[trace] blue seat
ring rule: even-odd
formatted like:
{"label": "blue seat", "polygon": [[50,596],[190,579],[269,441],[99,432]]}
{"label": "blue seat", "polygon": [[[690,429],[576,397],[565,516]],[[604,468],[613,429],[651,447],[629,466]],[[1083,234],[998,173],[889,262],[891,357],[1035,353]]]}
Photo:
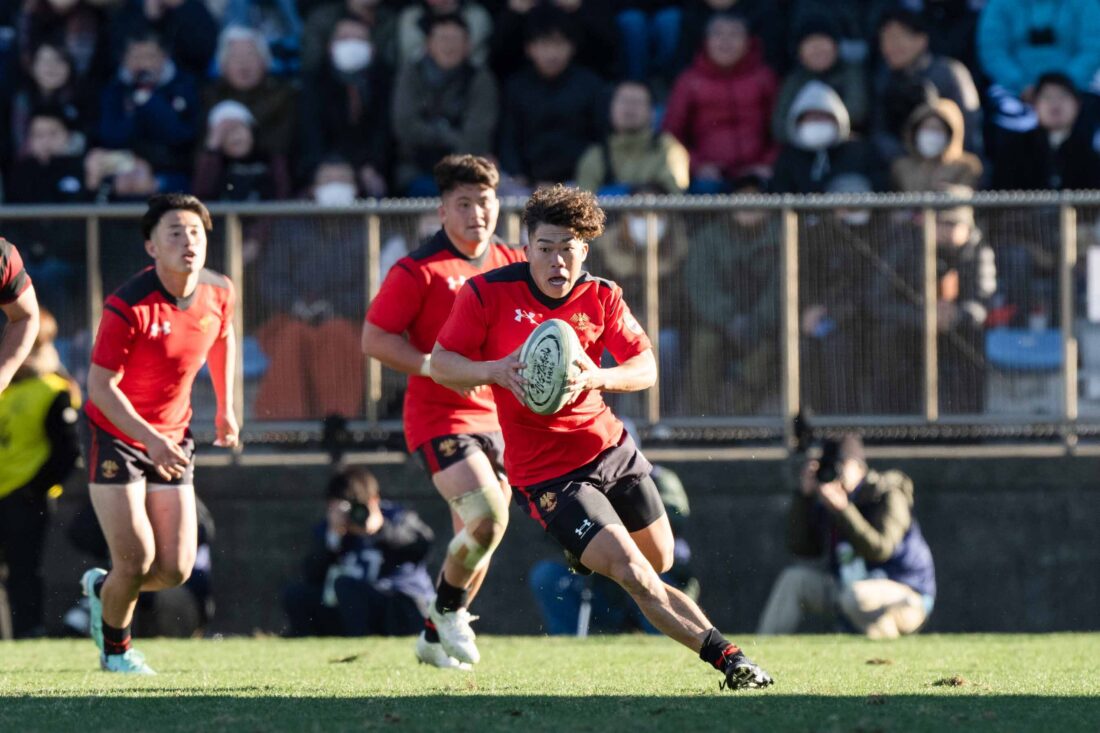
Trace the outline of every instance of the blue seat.
{"label": "blue seat", "polygon": [[1049,329],[1036,330],[1013,328],[996,328],[986,332],[986,355],[991,365],[1001,370],[1021,372],[1036,372],[1055,371],[1061,368],[1063,361],[1062,335],[1059,329]]}

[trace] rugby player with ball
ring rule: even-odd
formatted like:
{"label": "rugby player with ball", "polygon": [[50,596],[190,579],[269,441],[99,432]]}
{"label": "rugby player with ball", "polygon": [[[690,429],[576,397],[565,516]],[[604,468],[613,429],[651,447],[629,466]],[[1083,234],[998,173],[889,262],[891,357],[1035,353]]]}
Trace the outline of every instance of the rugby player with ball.
{"label": "rugby player with ball", "polygon": [[[524,222],[528,232],[527,259],[472,278],[461,289],[431,355],[431,378],[457,390],[491,384],[507,449],[505,467],[519,505],[562,545],[577,571],[599,573],[621,585],[655,627],[722,672],[729,689],[770,686],[772,678],[724,637],[691,599],[659,578],[673,564],[673,534],[650,472],[652,468],[602,398],[602,392],[629,392],[647,389],[656,381],[656,363],[649,339],[627,306],[618,285],[582,271],[591,241],[603,233],[605,217],[593,194],[560,185],[537,190],[525,206]],[[619,365],[604,369],[597,365],[605,348]]]}

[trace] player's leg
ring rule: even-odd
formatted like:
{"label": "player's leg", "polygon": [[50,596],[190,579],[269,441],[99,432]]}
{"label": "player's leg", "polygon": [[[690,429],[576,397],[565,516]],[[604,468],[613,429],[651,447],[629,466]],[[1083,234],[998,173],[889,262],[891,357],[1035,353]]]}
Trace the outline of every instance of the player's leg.
{"label": "player's leg", "polygon": [[197,549],[197,514],[193,484],[155,484],[150,482],[147,486],[146,509],[152,529],[155,547],[154,561],[141,586],[141,591],[157,591],[182,585],[188,578],[194,565]]}

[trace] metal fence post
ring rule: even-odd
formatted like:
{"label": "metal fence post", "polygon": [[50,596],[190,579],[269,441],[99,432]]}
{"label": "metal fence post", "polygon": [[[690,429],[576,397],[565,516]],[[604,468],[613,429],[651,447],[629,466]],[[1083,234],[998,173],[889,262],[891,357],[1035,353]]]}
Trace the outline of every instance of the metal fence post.
{"label": "metal fence post", "polygon": [[[646,243],[644,269],[645,291],[645,308],[646,330],[651,339],[656,360],[660,365],[660,325],[659,260],[657,226],[657,213],[651,210],[645,214],[646,234]],[[647,422],[651,425],[658,423],[661,415],[660,408],[661,374],[658,368],[658,379],[647,392],[646,405]]]}
{"label": "metal fence post", "polygon": [[939,417],[938,392],[937,310],[938,298],[936,243],[936,213],[932,208],[926,207],[922,210],[922,276],[924,341],[923,358],[924,416],[927,421],[936,422]]}
{"label": "metal fence post", "polygon": [[101,264],[101,241],[99,233],[99,219],[95,216],[89,216],[85,221],[85,239],[86,283],[88,314],[89,343],[93,343],[97,332],[103,306],[103,288]]}
{"label": "metal fence post", "polygon": [[796,447],[797,441],[794,431],[794,419],[800,410],[800,353],[799,284],[798,252],[799,248],[799,216],[792,208],[784,208],[781,212],[781,230],[780,269],[782,286],[780,290],[781,324],[781,351],[783,368],[781,390],[783,410],[783,425],[784,447],[789,451]]}
{"label": "metal fence post", "polygon": [[1062,339],[1062,361],[1063,381],[1062,408],[1063,416],[1066,421],[1076,421],[1078,417],[1078,393],[1077,344],[1074,328],[1075,313],[1074,302],[1074,273],[1077,257],[1077,212],[1075,207],[1068,205],[1062,205],[1060,211],[1060,249],[1059,286],[1060,324]]}
{"label": "metal fence post", "polygon": [[239,420],[243,420],[245,404],[244,373],[243,363],[244,315],[246,299],[244,276],[243,251],[243,237],[240,216],[234,213],[226,214],[226,273],[234,285],[238,296],[233,317],[233,324],[235,335],[236,357],[234,367],[234,392],[230,397]]}
{"label": "metal fence post", "polygon": [[[366,307],[373,299],[381,286],[380,279],[381,225],[379,215],[375,213],[366,215],[365,281],[366,285]],[[367,401],[366,410],[367,421],[375,425],[379,419],[379,409],[382,396],[382,364],[376,359],[366,359],[366,368],[365,372]]]}

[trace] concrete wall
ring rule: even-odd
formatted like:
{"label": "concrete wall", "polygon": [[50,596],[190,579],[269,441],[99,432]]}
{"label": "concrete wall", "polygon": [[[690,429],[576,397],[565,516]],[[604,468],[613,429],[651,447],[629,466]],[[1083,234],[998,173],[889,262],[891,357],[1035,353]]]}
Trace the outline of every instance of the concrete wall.
{"label": "concrete wall", "polygon": [[[1096,481],[1100,460],[1094,458],[1030,459],[926,460],[874,462],[877,467],[900,467],[914,478],[917,488],[916,512],[935,555],[940,593],[929,631],[1047,631],[1100,629],[1100,493]],[[212,631],[228,633],[277,632],[283,625],[279,588],[297,576],[312,523],[321,518],[325,467],[245,468],[200,468],[196,482],[217,523],[214,566],[218,612]],[[702,604],[720,628],[736,633],[753,630],[773,578],[788,560],[782,537],[790,471],[785,462],[757,462],[667,464],[681,475],[693,504],[687,534],[695,554],[694,563],[702,583]],[[513,508],[512,524],[474,611],[482,615],[478,629],[490,633],[537,633],[541,626],[525,582],[527,570],[536,558],[558,556],[556,547],[533,522]],[[67,545],[63,526],[86,499],[86,491],[76,484],[61,498],[47,552],[48,609],[53,627],[78,594],[77,580],[89,561]],[[432,563],[433,573],[450,531],[445,508],[417,467],[411,465],[377,467],[384,491],[407,502],[425,517],[441,537]]]}

